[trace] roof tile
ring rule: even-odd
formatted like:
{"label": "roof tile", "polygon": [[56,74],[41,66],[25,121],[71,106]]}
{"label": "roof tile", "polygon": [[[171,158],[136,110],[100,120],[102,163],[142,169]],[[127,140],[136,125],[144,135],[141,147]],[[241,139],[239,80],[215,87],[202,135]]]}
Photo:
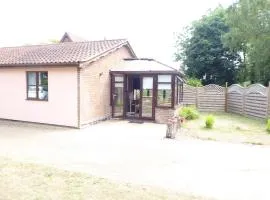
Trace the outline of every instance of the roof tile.
{"label": "roof tile", "polygon": [[98,56],[127,42],[127,40],[123,39],[117,39],[115,40],[102,40],[98,41],[76,42],[72,42],[55,44],[39,45],[26,46],[16,47],[6,47],[0,48],[0,66],[20,65],[45,64],[58,64],[77,63],[87,61]]}

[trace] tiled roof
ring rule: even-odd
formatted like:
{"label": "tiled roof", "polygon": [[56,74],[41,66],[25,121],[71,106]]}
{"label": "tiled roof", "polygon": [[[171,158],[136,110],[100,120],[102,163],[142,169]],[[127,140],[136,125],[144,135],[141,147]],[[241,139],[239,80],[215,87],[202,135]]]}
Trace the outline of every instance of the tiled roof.
{"label": "tiled roof", "polygon": [[8,47],[0,48],[0,66],[5,66],[28,65],[43,65],[50,64],[48,65],[57,64],[71,64],[78,63],[90,60],[95,58],[107,52],[124,45],[129,43],[124,39],[117,39],[115,40],[102,40],[98,41],[78,42],[71,42],[55,44],[41,45],[26,46],[16,47]]}

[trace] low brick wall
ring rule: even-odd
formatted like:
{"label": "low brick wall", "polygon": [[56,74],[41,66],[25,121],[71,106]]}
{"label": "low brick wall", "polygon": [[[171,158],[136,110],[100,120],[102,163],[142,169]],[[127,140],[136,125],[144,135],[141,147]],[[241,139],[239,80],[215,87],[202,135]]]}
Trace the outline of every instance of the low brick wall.
{"label": "low brick wall", "polygon": [[156,106],[155,113],[155,121],[158,123],[167,123],[169,118],[170,118],[178,114],[178,109],[182,106],[180,105],[173,109],[171,108],[157,108]]}

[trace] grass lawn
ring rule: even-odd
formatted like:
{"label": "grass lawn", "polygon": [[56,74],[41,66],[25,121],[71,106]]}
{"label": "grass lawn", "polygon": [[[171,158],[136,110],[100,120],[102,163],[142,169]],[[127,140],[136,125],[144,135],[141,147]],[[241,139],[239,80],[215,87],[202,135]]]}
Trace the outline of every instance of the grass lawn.
{"label": "grass lawn", "polygon": [[7,200],[84,200],[116,200],[120,199],[131,200],[136,200],[140,199],[147,200],[163,200],[167,199],[196,200],[208,200],[205,198],[196,197],[165,190],[158,188],[138,186],[124,183],[111,182],[105,179],[93,177],[86,174],[66,171],[34,164],[25,164],[0,157],[0,199]]}
{"label": "grass lawn", "polygon": [[187,121],[183,124],[183,129],[181,130],[179,136],[182,130],[182,134],[202,139],[233,142],[254,144],[261,145],[270,145],[270,134],[266,130],[266,120],[253,119],[238,115],[229,113],[212,113],[215,117],[215,123],[213,129],[205,129],[205,118],[210,113],[200,113],[199,119]]}

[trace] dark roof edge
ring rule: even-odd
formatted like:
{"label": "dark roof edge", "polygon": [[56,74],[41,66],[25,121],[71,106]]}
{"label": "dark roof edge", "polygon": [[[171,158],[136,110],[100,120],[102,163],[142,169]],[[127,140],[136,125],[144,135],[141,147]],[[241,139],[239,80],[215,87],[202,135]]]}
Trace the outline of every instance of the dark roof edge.
{"label": "dark roof edge", "polygon": [[153,61],[156,61],[152,58],[125,58],[124,60],[128,61],[139,60]]}

